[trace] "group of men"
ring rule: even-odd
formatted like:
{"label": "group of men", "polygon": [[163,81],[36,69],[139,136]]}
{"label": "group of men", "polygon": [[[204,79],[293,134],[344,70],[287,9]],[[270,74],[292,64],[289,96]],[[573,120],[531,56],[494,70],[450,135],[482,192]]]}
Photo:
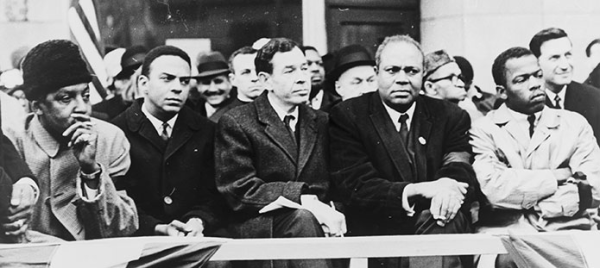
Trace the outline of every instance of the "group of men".
{"label": "group of men", "polygon": [[[198,58],[198,77],[192,77],[190,56],[174,46],[159,46],[146,53],[135,82],[141,97],[108,123],[91,117],[88,83],[92,80],[77,46],[69,41],[51,40],[34,47],[23,60],[24,90],[35,111],[27,117],[23,133],[15,138],[16,152],[7,139],[2,140],[0,179],[2,196],[3,237],[7,241],[50,239],[39,234],[33,239],[29,229],[66,240],[77,240],[135,235],[210,236],[244,238],[323,237],[490,232],[505,232],[509,228],[527,232],[579,229],[590,230],[593,226],[588,210],[600,205],[600,151],[598,147],[600,90],[572,82],[571,43],[564,30],[553,28],[536,33],[528,48],[513,47],[500,54],[493,63],[492,73],[503,105],[472,124],[469,114],[450,100],[464,98],[465,82],[457,62],[443,50],[424,55],[419,43],[407,36],[389,36],[378,47],[374,61],[363,47],[351,46],[340,50],[334,60],[334,71],[326,76],[316,50],[285,38],[273,38],[259,48],[245,47],[232,54],[228,63],[220,53],[209,53]],[[418,258],[374,258],[369,261],[370,267],[473,267],[472,255]],[[248,262],[247,267],[343,267],[344,261],[314,260]],[[326,105],[323,88],[327,79],[344,100],[321,111]],[[513,261],[503,256],[489,260],[491,267],[515,267]],[[188,97],[194,80],[204,98],[191,101]],[[475,202],[480,203],[479,220],[472,214]]]}

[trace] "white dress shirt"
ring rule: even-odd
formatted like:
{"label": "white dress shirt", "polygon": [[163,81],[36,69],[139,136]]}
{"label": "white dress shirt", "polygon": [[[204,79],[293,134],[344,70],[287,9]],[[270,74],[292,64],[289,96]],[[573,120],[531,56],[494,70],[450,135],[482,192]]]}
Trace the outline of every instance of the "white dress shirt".
{"label": "white dress shirt", "polygon": [[[147,110],[145,102],[141,108],[141,109],[144,114],[149,120],[154,127],[157,132],[159,136],[161,136],[163,131],[163,121],[155,117]],[[172,135],[173,128],[177,118],[178,118],[178,114],[177,114],[167,121],[168,126],[167,129],[167,133],[170,138]]]}
{"label": "white dress shirt", "polygon": [[560,99],[559,103],[562,110],[563,109],[565,108],[564,104],[565,102],[566,88],[567,86],[565,85],[557,94],[548,89],[545,89],[546,94],[551,103],[554,105],[556,104],[555,98],[558,94],[558,96]]}
{"label": "white dress shirt", "polygon": [[276,102],[271,100],[271,96],[269,94],[268,96],[268,100],[271,105],[274,109],[278,116],[283,123],[285,116],[290,115],[294,117],[292,121],[291,119],[289,123],[291,129],[295,132],[296,130],[296,125],[298,121],[299,117],[298,106],[295,106],[291,112],[286,111],[286,109],[277,105]]}

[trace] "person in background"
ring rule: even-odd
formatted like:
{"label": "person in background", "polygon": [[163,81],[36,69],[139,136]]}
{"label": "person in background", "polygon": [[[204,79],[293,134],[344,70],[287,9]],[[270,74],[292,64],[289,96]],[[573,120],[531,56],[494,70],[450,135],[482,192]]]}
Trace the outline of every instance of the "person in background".
{"label": "person in background", "polygon": [[453,103],[457,104],[465,99],[467,95],[464,79],[460,68],[453,58],[445,50],[438,50],[425,55],[424,63],[423,90],[426,95],[433,98],[447,100]]}
{"label": "person in background", "polygon": [[472,121],[484,116],[490,111],[500,106],[500,104],[495,102],[499,100],[495,94],[489,93],[481,90],[478,86],[473,84],[474,76],[474,71],[472,66],[468,60],[461,56],[454,56],[454,60],[461,70],[465,85],[465,89],[467,93],[467,98],[464,100],[459,102],[458,105],[463,109],[469,113]]}
{"label": "person in background", "polygon": [[79,47],[69,40],[50,40],[35,46],[27,55],[22,64],[25,92],[27,99],[31,101],[34,112],[26,117],[23,134],[16,137],[15,146],[38,180],[40,191],[30,226],[34,230],[55,236],[65,240],[79,240],[127,236],[133,234],[138,228],[137,212],[133,200],[123,192],[116,189],[113,182],[119,180],[130,168],[129,143],[122,131],[113,125],[90,117],[91,111],[89,84],[92,78],[80,53]]}
{"label": "person in background", "polygon": [[333,70],[329,73],[329,77],[335,82],[335,90],[341,97],[342,101],[362,95],[366,93],[372,92],[377,90],[377,86],[375,68],[375,62],[372,57],[366,49],[359,45],[349,45],[336,51],[333,62]]}
{"label": "person in background", "polygon": [[532,52],[538,59],[539,64],[543,71],[544,81],[544,86],[546,94],[546,105],[553,108],[560,109],[564,109],[576,112],[584,116],[592,127],[596,140],[600,144],[600,100],[600,90],[590,86],[573,81],[573,72],[572,45],[571,41],[564,30],[557,28],[547,28],[535,34],[529,43],[529,47]]}
{"label": "person in background", "polygon": [[[586,209],[595,208],[600,204],[600,149],[596,142],[592,128],[584,117],[579,114],[568,110],[545,107],[544,75],[536,57],[530,50],[520,47],[515,47],[502,52],[494,61],[492,71],[499,95],[506,101],[501,107],[489,113],[483,118],[474,122],[470,134],[474,157],[473,167],[488,204],[481,207],[477,232],[501,235],[508,235],[509,230],[518,233],[531,233],[564,230],[591,230],[594,225]],[[517,267],[508,255],[502,254],[495,261],[492,255],[482,255],[479,267]]]}
{"label": "person in background", "polygon": [[233,101],[228,104],[227,111],[233,108],[253,101],[261,95],[264,89],[259,82],[254,63],[257,52],[258,51],[249,46],[245,46],[233,52],[229,59],[229,65],[231,72],[229,76],[230,81],[237,91],[237,96]]}
{"label": "person in background", "polygon": [[306,58],[308,63],[308,67],[311,75],[311,90],[309,98],[309,106],[316,110],[321,110],[323,111],[331,108],[332,103],[336,101],[336,97],[332,93],[324,89],[325,81],[325,73],[324,64],[320,54],[317,49],[311,46],[301,46],[300,48],[303,52]]}
{"label": "person in background", "polygon": [[587,78],[584,83],[594,87],[600,89],[600,37],[599,39],[595,39],[589,43],[585,50],[588,60],[589,64],[592,70]]}
{"label": "person in background", "polygon": [[[149,51],[143,46],[138,45],[127,48],[122,54],[120,61],[120,71],[114,76],[112,86],[114,90],[112,97],[105,100],[92,106],[92,110],[97,113],[106,115],[104,119],[109,121],[127,109],[135,99],[141,96],[137,84],[141,66],[146,54]],[[113,52],[119,54],[120,52],[118,49]]]}
{"label": "person in background", "polygon": [[221,52],[213,51],[200,54],[198,61],[197,87],[201,98],[198,100],[188,100],[187,105],[199,114],[208,118],[214,122],[218,122],[219,118],[229,109],[228,104],[236,99],[232,91],[233,87],[229,79],[230,70],[227,62]]}

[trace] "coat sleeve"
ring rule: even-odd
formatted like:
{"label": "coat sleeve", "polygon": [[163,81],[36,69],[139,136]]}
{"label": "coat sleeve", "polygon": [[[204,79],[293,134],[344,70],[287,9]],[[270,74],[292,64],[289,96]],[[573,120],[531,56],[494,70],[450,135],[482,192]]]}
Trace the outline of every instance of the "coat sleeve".
{"label": "coat sleeve", "polygon": [[492,131],[497,131],[497,126],[489,121],[486,117],[474,124],[470,131],[471,143],[475,157],[473,167],[477,176],[482,192],[493,206],[498,208],[519,210],[528,209],[536,205],[538,201],[551,195],[557,190],[557,181],[550,169],[538,170],[531,170],[519,168],[513,168],[508,161],[504,152],[495,145],[495,141],[492,135]]}
{"label": "coat sleeve", "polygon": [[101,151],[108,151],[110,155],[108,166],[101,164],[102,170],[100,176],[100,190],[97,196],[92,200],[85,201],[82,197],[82,185],[81,178],[77,177],[78,209],[78,215],[85,227],[86,233],[86,239],[116,237],[128,236],[134,233],[138,228],[138,215],[134,201],[123,191],[117,191],[114,184],[113,180],[117,180],[125,175],[130,166],[129,143],[122,132],[119,132],[114,139],[105,145],[110,147],[110,149]]}
{"label": "coat sleeve", "polygon": [[283,180],[279,181],[265,181],[258,176],[254,162],[260,152],[251,141],[249,134],[245,132],[241,125],[234,119],[231,113],[227,113],[219,120],[216,134],[215,145],[216,185],[234,211],[250,214],[257,214],[260,209],[274,201],[281,196],[300,204],[300,196],[308,187],[304,182],[290,181]]}
{"label": "coat sleeve", "polygon": [[3,167],[10,178],[12,179],[13,183],[24,177],[29,177],[37,183],[37,180],[30,169],[25,161],[21,157],[15,148],[15,147],[11,141],[6,135],[2,134],[1,141],[1,147],[3,159],[2,158]]}
{"label": "coat sleeve", "polygon": [[392,217],[401,217],[406,216],[406,212],[402,207],[402,194],[408,182],[394,182],[384,178],[376,168],[370,157],[363,139],[361,129],[366,126],[360,126],[347,106],[341,107],[339,105],[330,112],[330,125],[329,132],[330,136],[331,176],[342,202],[347,205],[363,211],[368,211],[380,215],[388,215]]}

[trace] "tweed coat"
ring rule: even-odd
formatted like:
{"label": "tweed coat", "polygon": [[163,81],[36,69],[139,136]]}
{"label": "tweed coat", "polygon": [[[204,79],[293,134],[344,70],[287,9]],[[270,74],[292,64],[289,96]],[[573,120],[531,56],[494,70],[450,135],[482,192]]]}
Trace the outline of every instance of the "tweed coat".
{"label": "tweed coat", "polygon": [[329,180],[327,154],[328,156],[327,115],[321,111],[316,111],[305,105],[299,105],[299,121],[296,126],[296,131],[299,135],[299,146],[297,146],[281,120],[269,102],[266,91],[252,103],[237,107],[224,114],[218,123],[215,146],[215,158],[217,169],[216,183],[218,188],[234,211],[232,233],[242,237],[271,237],[272,217],[259,217],[259,210],[281,196],[299,204],[301,194],[316,194],[321,201],[328,201]]}
{"label": "tweed coat", "polygon": [[[337,192],[344,203],[349,235],[383,235],[414,234],[415,219],[408,217],[402,206],[402,195],[405,186],[409,183],[432,181],[442,177],[448,177],[474,185],[475,177],[469,161],[471,150],[468,140],[470,121],[468,114],[457,106],[449,102],[422,96],[418,96],[408,138],[408,149],[404,144],[385,108],[378,91],[343,101],[334,107],[330,113],[331,174]],[[416,212],[430,208],[429,199],[414,199]],[[470,186],[469,195],[474,191]]]}
{"label": "tweed coat", "polygon": [[[593,206],[597,207],[600,201],[600,150],[596,144],[592,129],[585,119],[580,115],[570,111],[553,109],[547,107],[542,111],[540,119],[530,140],[527,131],[521,128],[509,111],[505,103],[499,108],[474,123],[470,133],[475,159],[473,166],[483,192],[494,209],[484,220],[490,224],[505,222],[507,226],[513,223],[499,218],[508,215],[505,210],[515,211],[520,215],[531,216],[529,223],[539,230],[551,230],[555,228],[568,228],[570,221],[586,216],[578,212],[580,199],[576,185],[568,183],[559,186],[551,171],[558,168],[569,167],[573,173],[583,172],[592,187]],[[544,220],[539,219],[543,214]]]}
{"label": "tweed coat", "polygon": [[[564,109],[578,113],[585,117],[592,128],[598,144],[600,145],[600,90],[591,86],[572,81],[566,88],[564,104]],[[546,106],[553,107],[552,102],[546,97]]]}
{"label": "tweed coat", "polygon": [[122,191],[117,191],[113,183],[126,173],[130,166],[129,149],[129,144],[121,131],[111,124],[92,118],[98,135],[96,147],[96,161],[100,164],[101,168],[99,195],[93,200],[86,201],[82,197],[82,189],[79,165],[71,149],[59,144],[43,126],[35,115],[31,114],[26,118],[24,134],[17,136],[16,147],[37,178],[40,189],[40,196],[32,218],[31,229],[67,240],[78,240],[113,237],[128,236],[137,230],[138,224],[137,212],[133,200]]}
{"label": "tweed coat", "polygon": [[[222,198],[217,192],[214,181],[214,138],[215,124],[184,106],[180,111],[168,143],[163,141],[150,121],[141,110],[143,99],[138,99],[126,111],[114,119],[113,123],[122,129],[132,146],[130,151],[132,163],[131,167],[125,177],[123,186],[136,202],[140,217],[140,229],[137,235],[153,235],[156,224],[168,224],[174,219],[185,222],[192,217],[200,218],[204,222],[206,234],[219,227],[220,215],[224,215],[226,207]],[[171,199],[170,205],[164,201],[167,196]]]}

